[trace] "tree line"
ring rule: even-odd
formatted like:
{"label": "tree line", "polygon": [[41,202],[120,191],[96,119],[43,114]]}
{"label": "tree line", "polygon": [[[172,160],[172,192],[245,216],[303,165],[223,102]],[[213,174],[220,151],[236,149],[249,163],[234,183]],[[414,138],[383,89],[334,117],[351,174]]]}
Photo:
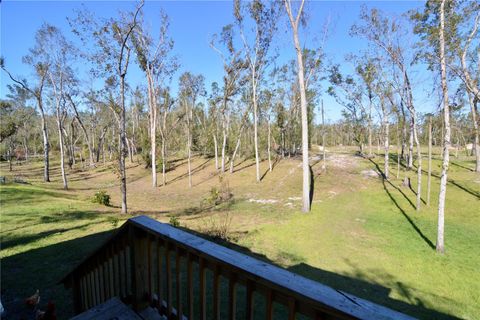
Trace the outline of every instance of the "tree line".
{"label": "tree line", "polygon": [[[175,55],[174,39],[170,33],[168,15],[162,11],[154,32],[144,15],[144,1],[137,2],[132,9],[109,18],[99,17],[84,8],[67,17],[70,28],[68,34],[52,24],[45,23],[35,32],[35,42],[22,61],[31,68],[31,75],[18,75],[8,67],[8,61],[1,57],[1,67],[12,81],[7,98],[0,103],[2,157],[8,160],[26,158],[43,153],[45,183],[50,181],[50,155],[52,150],[59,154],[63,187],[68,190],[68,172],[80,162],[85,166],[92,167],[114,162],[122,192],[122,214],[127,212],[126,162],[140,161],[151,170],[152,187],[165,186],[173,154],[186,157],[188,172],[188,188],[193,186],[192,157],[213,157],[215,168],[219,173],[233,172],[239,158],[255,158],[256,180],[261,183],[260,161],[268,161],[269,171],[273,171],[275,159],[301,155],[303,178],[303,212],[310,211],[310,174],[309,155],[312,143],[324,146],[357,145],[361,156],[374,157],[375,149],[384,156],[383,179],[390,179],[390,155],[395,152],[398,165],[417,172],[416,209],[421,210],[423,158],[421,146],[429,146],[427,198],[430,203],[431,145],[442,146],[442,166],[438,213],[437,251],[444,251],[443,230],[446,186],[451,146],[469,146],[475,157],[475,171],[480,172],[478,105],[480,98],[479,4],[467,1],[430,0],[421,8],[407,12],[399,18],[373,8],[363,7],[358,20],[350,27],[350,35],[365,41],[367,49],[347,55],[344,62],[355,66],[349,74],[325,54],[324,45],[330,31],[326,23],[317,35],[325,40],[316,47],[307,48],[304,42],[306,26],[320,26],[320,22],[308,18],[308,4],[304,1],[233,1],[232,20],[210,39],[210,49],[217,54],[223,73],[220,81],[207,84],[204,75],[185,72],[176,77],[182,61]],[[437,103],[437,109],[421,114],[413,79],[417,66],[422,66],[433,81],[429,97]],[[287,63],[281,64],[275,41],[286,25],[289,30],[290,42],[295,54]],[[328,94],[343,107],[341,120],[326,123],[323,99]],[[128,75],[135,63],[145,76],[142,84],[130,84]],[[79,73],[74,66],[81,63],[89,71],[84,74]],[[173,82],[178,82],[178,91],[171,90]],[[322,117],[323,121],[315,123],[315,115]]]}

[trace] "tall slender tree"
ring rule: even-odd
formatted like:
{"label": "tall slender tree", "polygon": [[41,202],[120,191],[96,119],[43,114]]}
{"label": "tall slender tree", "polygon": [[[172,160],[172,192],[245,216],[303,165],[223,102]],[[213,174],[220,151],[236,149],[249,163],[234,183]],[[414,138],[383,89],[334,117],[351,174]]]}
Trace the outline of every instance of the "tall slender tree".
{"label": "tall slender tree", "polygon": [[[251,88],[251,98],[253,106],[254,142],[256,170],[256,179],[259,183],[261,179],[260,172],[260,161],[258,135],[258,127],[259,109],[258,105],[259,87],[264,75],[266,67],[269,62],[269,58],[268,53],[276,30],[279,11],[278,1],[269,1],[256,0],[244,3],[239,0],[234,0],[234,13],[236,20],[244,46],[245,59],[248,65]],[[249,39],[247,31],[245,29],[245,17],[249,16],[253,21],[253,30],[250,32],[254,35]]]}
{"label": "tall slender tree", "polygon": [[295,13],[290,0],[284,0],[284,3],[292,31],[294,47],[297,55],[298,77],[298,81],[300,92],[301,119],[302,135],[302,163],[303,177],[302,210],[304,212],[310,212],[310,174],[308,142],[308,124],[307,103],[305,81],[303,54],[299,36],[299,28],[303,13],[305,0],[301,0]]}

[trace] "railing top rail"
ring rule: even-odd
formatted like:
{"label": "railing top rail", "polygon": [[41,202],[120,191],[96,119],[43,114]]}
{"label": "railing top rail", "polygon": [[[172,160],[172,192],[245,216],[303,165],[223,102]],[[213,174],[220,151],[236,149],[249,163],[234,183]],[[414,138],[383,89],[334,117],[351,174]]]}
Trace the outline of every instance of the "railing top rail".
{"label": "railing top rail", "polygon": [[337,290],[281,268],[225,247],[166,224],[157,221],[146,216],[138,216],[127,221],[148,231],[168,238],[172,241],[185,247],[190,248],[201,256],[218,261],[242,272],[263,283],[285,292],[289,292],[321,307],[325,310],[330,310],[334,313],[360,319],[394,319],[405,320],[414,318],[344,292]]}
{"label": "railing top rail", "polygon": [[94,252],[84,259],[75,269],[65,276],[61,282],[68,286],[71,284],[71,280],[82,271],[81,267],[93,258],[107,245],[129,230],[130,225],[151,234],[158,236],[166,241],[184,248],[191,253],[221,266],[223,265],[245,278],[266,288],[276,291],[285,296],[295,297],[300,302],[340,318],[373,319],[389,319],[410,320],[414,318],[344,292],[332,288],[281,268],[220,245],[190,233],[160,222],[146,216],[138,216],[128,220],[101,246]]}

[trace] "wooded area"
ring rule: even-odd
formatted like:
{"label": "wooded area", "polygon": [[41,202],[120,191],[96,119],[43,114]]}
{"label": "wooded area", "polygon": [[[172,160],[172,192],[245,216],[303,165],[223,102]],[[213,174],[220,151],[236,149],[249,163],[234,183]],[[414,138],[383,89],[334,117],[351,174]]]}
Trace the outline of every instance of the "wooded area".
{"label": "wooded area", "polygon": [[[9,68],[8,60],[1,58],[1,66],[12,81],[6,99],[1,101],[1,155],[11,165],[35,157],[44,157],[44,182],[50,181],[50,158],[59,155],[64,190],[69,186],[69,171],[78,167],[98,167],[114,161],[118,165],[110,166],[118,176],[122,192],[121,213],[128,213],[126,161],[140,162],[151,170],[153,188],[158,188],[157,171],[162,175],[160,187],[165,185],[173,156],[185,157],[188,162],[188,188],[192,188],[195,175],[190,163],[193,156],[213,157],[218,173],[232,173],[236,159],[255,158],[256,181],[261,184],[260,160],[268,159],[270,173],[277,159],[301,155],[303,180],[302,210],[307,213],[311,207],[309,150],[313,144],[327,147],[356,145],[361,156],[371,159],[381,152],[384,156],[383,178],[405,175],[405,185],[411,185],[405,171],[417,170],[416,209],[422,211],[422,199],[427,199],[427,205],[438,205],[438,223],[437,252],[444,252],[444,216],[450,153],[476,156],[474,172],[480,172],[479,122],[478,105],[480,98],[480,62],[479,45],[480,3],[465,1],[427,1],[423,8],[395,18],[376,9],[364,8],[359,18],[351,27],[351,34],[369,43],[367,50],[350,54],[345,60],[356,66],[351,74],[345,74],[339,65],[331,64],[322,47],[306,48],[302,43],[302,26],[320,23],[307,19],[305,2],[246,1],[233,2],[233,20],[213,37],[209,46],[217,53],[224,72],[221,82],[205,83],[204,75],[185,72],[177,79],[173,78],[182,62],[175,55],[174,39],[169,35],[169,20],[165,11],[154,24],[160,34],[156,38],[143,14],[144,2],[138,2],[131,10],[108,19],[98,17],[85,9],[67,18],[71,27],[69,34],[46,22],[36,33],[34,45],[22,60],[31,67],[31,74],[20,75]],[[435,84],[430,94],[437,97],[438,108],[427,114],[419,112],[411,82],[413,65],[426,64]],[[438,202],[430,204],[430,186],[422,187],[422,175],[431,175],[431,151],[426,158],[421,147],[441,147],[443,161]],[[289,35],[296,54],[286,65],[278,63],[273,36],[289,25]],[[328,94],[344,107],[342,119],[328,123],[315,123],[315,115],[324,114],[322,98]],[[129,86],[128,71],[136,63],[145,75],[145,84],[135,87]],[[91,71],[81,75],[72,67],[74,61],[87,65]],[[396,157],[398,165],[396,174],[389,167],[390,157]],[[318,35],[328,41],[328,23]],[[178,92],[173,92],[170,85],[178,80]]]}

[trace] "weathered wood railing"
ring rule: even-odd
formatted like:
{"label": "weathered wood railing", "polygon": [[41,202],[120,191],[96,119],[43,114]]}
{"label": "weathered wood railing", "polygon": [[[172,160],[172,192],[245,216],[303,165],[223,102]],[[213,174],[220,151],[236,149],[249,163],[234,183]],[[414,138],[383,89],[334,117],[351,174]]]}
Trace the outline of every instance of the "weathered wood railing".
{"label": "weathered wood railing", "polygon": [[88,309],[116,296],[139,311],[149,306],[155,307],[159,313],[170,319],[233,319],[240,318],[253,319],[254,315],[267,319],[307,317],[313,319],[411,319],[405,315],[331,288],[280,268],[219,245],[145,216],[140,216],[127,221],[111,239],[64,278],[65,286],[73,288],[74,306],[77,313]]}

